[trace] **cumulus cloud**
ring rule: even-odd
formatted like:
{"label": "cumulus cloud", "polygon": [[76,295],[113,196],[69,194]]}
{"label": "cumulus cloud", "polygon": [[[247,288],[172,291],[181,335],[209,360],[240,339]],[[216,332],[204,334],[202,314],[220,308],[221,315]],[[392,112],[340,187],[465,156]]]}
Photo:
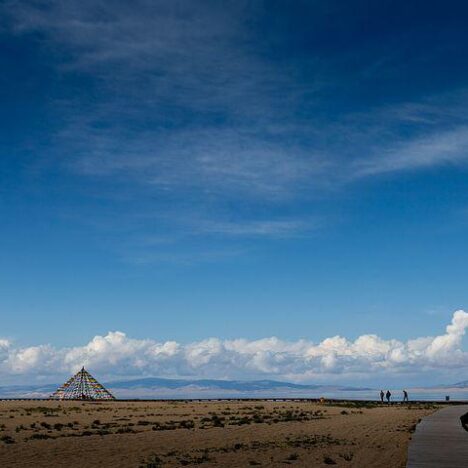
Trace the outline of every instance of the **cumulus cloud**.
{"label": "cumulus cloud", "polygon": [[305,340],[289,342],[274,337],[256,340],[237,339],[227,340],[212,338],[186,344],[181,344],[174,341],[158,342],[153,339],[134,339],[119,331],[111,332],[104,336],[96,336],[84,346],[58,349],[48,345],[17,348],[8,340],[0,340],[0,371],[3,377],[50,377],[74,372],[83,365],[108,378],[151,376],[213,378],[272,378],[306,382],[347,380],[357,379],[367,374],[378,376],[394,376],[411,373],[443,372],[449,369],[457,371],[468,368],[468,353],[462,350],[462,339],[468,327],[468,313],[458,309],[454,314],[444,334],[433,337],[421,337],[404,342],[394,339],[386,340],[372,334],[362,335],[353,341],[339,336],[330,337],[318,343]]}

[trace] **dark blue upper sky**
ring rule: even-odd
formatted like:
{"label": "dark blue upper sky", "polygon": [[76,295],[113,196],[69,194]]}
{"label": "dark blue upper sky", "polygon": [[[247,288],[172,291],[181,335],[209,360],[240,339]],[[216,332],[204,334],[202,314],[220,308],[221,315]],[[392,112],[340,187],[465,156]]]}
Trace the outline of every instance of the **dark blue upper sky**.
{"label": "dark blue upper sky", "polygon": [[337,334],[352,338],[366,331],[398,339],[437,334],[456,308],[467,307],[468,221],[468,11],[464,2],[330,1],[23,1],[5,0],[0,5],[0,285],[1,334],[23,343],[75,344],[107,330],[122,329],[133,336],[188,341],[212,336],[256,338],[273,335],[286,339],[320,339]]}

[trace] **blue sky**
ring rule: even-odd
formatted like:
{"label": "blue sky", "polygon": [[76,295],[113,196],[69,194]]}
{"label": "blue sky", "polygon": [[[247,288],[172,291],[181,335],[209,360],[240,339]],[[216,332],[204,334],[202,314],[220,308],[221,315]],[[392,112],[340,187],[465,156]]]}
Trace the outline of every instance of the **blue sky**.
{"label": "blue sky", "polygon": [[302,338],[316,342],[338,335],[354,340],[367,332],[398,341],[441,334],[455,310],[467,308],[468,162],[468,34],[464,2],[223,1],[9,1],[0,4],[0,289],[1,337],[19,347],[50,345],[58,347],[77,346],[117,329],[136,339],[190,343],[208,338],[256,340],[273,336],[293,342]]}

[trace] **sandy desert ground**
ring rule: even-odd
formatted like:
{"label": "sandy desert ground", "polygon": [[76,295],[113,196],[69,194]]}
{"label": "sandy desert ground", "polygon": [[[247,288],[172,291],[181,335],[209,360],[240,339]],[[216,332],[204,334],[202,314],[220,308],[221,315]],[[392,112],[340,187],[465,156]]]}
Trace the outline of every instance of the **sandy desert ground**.
{"label": "sandy desert ground", "polygon": [[76,402],[0,401],[0,466],[4,468],[15,467],[126,467],[147,468],[196,465],[230,467],[266,466],[271,467],[288,465],[310,467],[330,465],[352,467],[405,467],[407,448],[413,430],[419,419],[438,409],[432,404],[395,405],[388,407],[371,404],[345,403],[323,404],[302,401],[292,402],[253,401],[193,402]]}

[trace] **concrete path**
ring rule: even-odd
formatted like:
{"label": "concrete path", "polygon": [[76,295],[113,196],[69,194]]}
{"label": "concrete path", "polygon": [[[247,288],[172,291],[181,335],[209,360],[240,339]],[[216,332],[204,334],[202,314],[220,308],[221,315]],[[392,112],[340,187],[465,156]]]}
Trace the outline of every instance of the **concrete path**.
{"label": "concrete path", "polygon": [[459,420],[460,416],[468,412],[468,405],[457,405],[444,408],[425,418],[418,424],[409,446],[407,468],[464,468],[468,467],[468,432],[462,428]]}

